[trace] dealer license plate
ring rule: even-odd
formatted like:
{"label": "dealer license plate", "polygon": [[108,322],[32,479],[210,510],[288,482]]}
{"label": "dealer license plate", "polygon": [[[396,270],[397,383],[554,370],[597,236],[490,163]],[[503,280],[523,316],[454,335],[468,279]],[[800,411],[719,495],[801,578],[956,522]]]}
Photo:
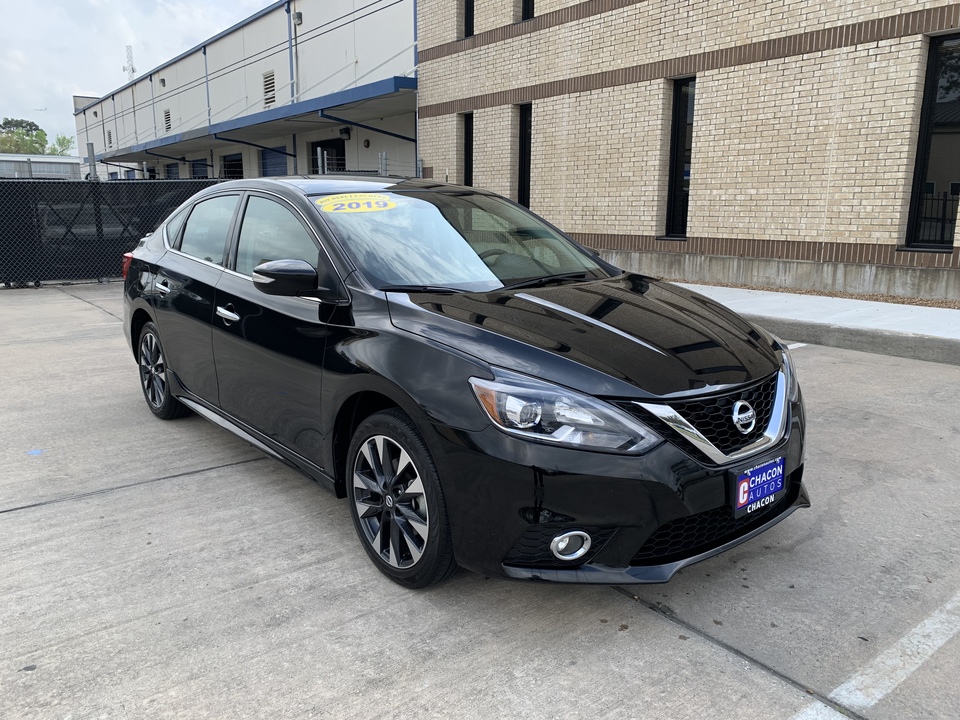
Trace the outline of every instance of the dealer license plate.
{"label": "dealer license plate", "polygon": [[737,518],[761,512],[777,502],[781,498],[786,486],[784,471],[784,457],[779,457],[739,472],[737,476],[734,488],[734,517]]}

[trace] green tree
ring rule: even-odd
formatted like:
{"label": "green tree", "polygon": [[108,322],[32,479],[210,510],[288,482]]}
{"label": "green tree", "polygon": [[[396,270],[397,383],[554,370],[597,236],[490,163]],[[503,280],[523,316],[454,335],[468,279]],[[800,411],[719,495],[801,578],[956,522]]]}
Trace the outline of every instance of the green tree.
{"label": "green tree", "polygon": [[23,130],[29,133],[41,132],[41,128],[35,123],[28,120],[4,117],[2,123],[0,123],[0,133],[7,133],[16,130]]}
{"label": "green tree", "polygon": [[47,142],[46,133],[41,130],[35,133],[31,133],[21,129],[16,129],[11,131],[0,133],[0,152],[7,153],[34,154],[45,154]]}
{"label": "green tree", "polygon": [[75,138],[62,134],[58,134],[46,150],[46,154],[63,156],[68,155],[74,150],[76,143]]}
{"label": "green tree", "polygon": [[0,125],[0,152],[9,153],[34,154],[45,154],[47,149],[47,135],[36,123],[27,120],[5,117]]}
{"label": "green tree", "polygon": [[59,133],[48,147],[47,133],[35,123],[29,120],[4,117],[0,125],[0,153],[66,155],[72,152],[76,145],[75,138]]}

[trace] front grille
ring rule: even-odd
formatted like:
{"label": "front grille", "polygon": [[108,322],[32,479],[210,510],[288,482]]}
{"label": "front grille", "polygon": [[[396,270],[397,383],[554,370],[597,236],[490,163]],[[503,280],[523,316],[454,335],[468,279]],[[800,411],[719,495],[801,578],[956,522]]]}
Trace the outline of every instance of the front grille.
{"label": "front grille", "polygon": [[[666,403],[685,419],[721,452],[728,455],[749,445],[762,437],[770,421],[775,403],[778,374],[774,373],[771,377],[747,387],[721,395],[685,400],[670,401]],[[741,400],[748,402],[756,411],[756,423],[754,429],[746,434],[741,433],[733,423],[732,412],[734,404]],[[623,406],[663,435],[681,443],[687,447],[691,447],[688,441],[664,422],[631,404]],[[704,457],[698,452],[698,457]]]}
{"label": "front grille", "polygon": [[[603,528],[551,523],[531,526],[517,542],[504,558],[503,563],[507,565],[542,567],[575,567],[589,562],[614,534],[617,528]],[[592,541],[590,550],[581,558],[576,561],[564,561],[555,557],[550,550],[550,543],[555,536],[567,530],[582,530],[591,536]]]}
{"label": "front grille", "polygon": [[[777,374],[771,378],[742,390],[716,397],[683,401],[670,402],[669,405],[680,414],[715,446],[723,453],[728,454],[748,445],[761,437],[764,433],[769,423],[773,408],[776,394]],[[743,434],[737,429],[732,420],[733,405],[740,400],[746,401],[754,408],[757,417],[754,429],[749,434]]]}
{"label": "front grille", "polygon": [[670,521],[659,527],[648,539],[632,559],[631,564],[635,566],[662,564],[699,554],[724,544],[762,525],[791,505],[798,497],[800,483],[788,478],[788,488],[785,496],[776,503],[760,511],[759,515],[753,514],[734,519],[732,508],[728,505]]}

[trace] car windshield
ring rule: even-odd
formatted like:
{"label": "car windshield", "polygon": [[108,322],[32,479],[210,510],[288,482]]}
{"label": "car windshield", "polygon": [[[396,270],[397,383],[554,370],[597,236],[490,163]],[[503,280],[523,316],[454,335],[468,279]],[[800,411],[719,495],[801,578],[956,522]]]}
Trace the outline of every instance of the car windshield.
{"label": "car windshield", "polygon": [[609,277],[609,272],[589,254],[574,245],[531,213],[498,197],[479,194],[423,192],[380,193],[325,195],[312,198],[320,214],[335,231],[345,249],[368,279],[378,288],[394,287],[488,291],[514,285],[533,285],[553,281]]}

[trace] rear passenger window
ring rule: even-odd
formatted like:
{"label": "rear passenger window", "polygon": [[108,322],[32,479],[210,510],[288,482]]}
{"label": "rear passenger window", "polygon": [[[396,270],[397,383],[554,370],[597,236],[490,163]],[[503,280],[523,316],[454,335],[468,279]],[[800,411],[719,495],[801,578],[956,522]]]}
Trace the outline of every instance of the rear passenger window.
{"label": "rear passenger window", "polygon": [[248,201],[241,228],[237,253],[236,272],[250,277],[254,268],[258,265],[269,261],[283,259],[301,259],[318,269],[319,248],[298,218],[287,208],[274,201],[252,195]]}
{"label": "rear passenger window", "polygon": [[191,256],[221,265],[223,264],[223,256],[231,221],[238,201],[238,196],[232,195],[213,198],[197,203],[190,214],[184,229],[180,246],[180,251]]}
{"label": "rear passenger window", "polygon": [[165,229],[167,242],[172,246],[176,243],[180,230],[187,215],[187,209],[183,209],[166,222]]}

